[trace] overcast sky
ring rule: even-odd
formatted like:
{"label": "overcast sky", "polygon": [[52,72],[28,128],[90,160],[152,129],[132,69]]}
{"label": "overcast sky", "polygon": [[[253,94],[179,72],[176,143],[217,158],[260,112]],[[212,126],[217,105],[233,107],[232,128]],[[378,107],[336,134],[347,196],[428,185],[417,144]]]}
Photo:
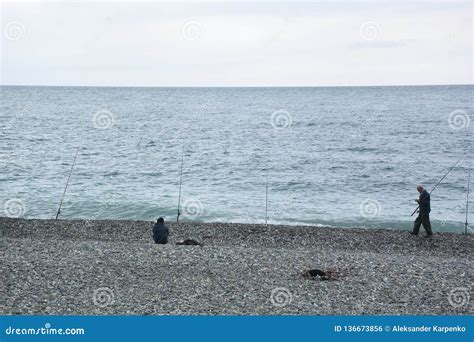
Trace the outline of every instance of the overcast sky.
{"label": "overcast sky", "polygon": [[322,86],[367,85],[454,84],[472,84],[473,15],[471,2],[446,2],[390,3],[377,1],[360,3],[349,2],[327,3],[234,3],[180,4],[123,2],[119,3],[2,3],[1,84],[33,85],[171,86]]}

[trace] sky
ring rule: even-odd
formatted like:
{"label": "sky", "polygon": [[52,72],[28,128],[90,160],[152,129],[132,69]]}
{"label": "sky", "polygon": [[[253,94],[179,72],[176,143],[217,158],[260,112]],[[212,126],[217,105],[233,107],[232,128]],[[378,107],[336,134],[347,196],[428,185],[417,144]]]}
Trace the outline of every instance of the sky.
{"label": "sky", "polygon": [[448,1],[398,2],[394,1],[273,3],[267,2],[159,3],[141,2],[1,2],[1,85],[112,86],[339,86],[445,84],[472,84],[473,77],[472,34],[474,22],[471,2]]}

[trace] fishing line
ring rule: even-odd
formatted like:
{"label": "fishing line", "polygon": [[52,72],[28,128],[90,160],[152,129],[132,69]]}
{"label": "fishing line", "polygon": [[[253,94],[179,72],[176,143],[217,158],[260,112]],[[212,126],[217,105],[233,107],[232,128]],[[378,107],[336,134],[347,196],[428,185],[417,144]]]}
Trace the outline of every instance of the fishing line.
{"label": "fishing line", "polygon": [[61,209],[63,202],[68,186],[73,170],[76,160],[80,150],[80,146],[77,150],[73,160],[69,174],[61,199],[57,213],[55,219],[57,220],[61,212]]}
{"label": "fishing line", "polygon": [[182,177],[183,173],[184,155],[184,146],[182,151],[181,168],[180,172],[179,191],[178,199],[177,212],[177,223],[179,223],[179,218],[181,214],[180,209],[181,194],[182,188]]}
{"label": "fishing line", "polygon": [[[446,173],[438,182],[432,189],[429,193],[430,195],[437,187],[444,179],[454,168],[462,159],[464,157],[461,157]],[[416,209],[415,209],[411,215],[412,216],[417,212],[420,206],[419,204]]]}
{"label": "fishing line", "polygon": [[466,211],[465,228],[465,234],[467,234],[468,228],[468,212],[469,202],[470,184],[470,177],[471,171],[469,168],[468,179],[467,188],[466,205]]}

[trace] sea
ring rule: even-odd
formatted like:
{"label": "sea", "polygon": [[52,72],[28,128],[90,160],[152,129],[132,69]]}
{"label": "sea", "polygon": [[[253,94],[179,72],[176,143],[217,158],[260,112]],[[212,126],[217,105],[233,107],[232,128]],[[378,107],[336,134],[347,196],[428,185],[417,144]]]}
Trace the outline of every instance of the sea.
{"label": "sea", "polygon": [[417,185],[422,184],[430,191],[449,170],[447,175],[431,194],[431,218],[434,232],[464,232],[467,217],[468,231],[472,232],[474,183],[468,195],[468,177],[473,158],[473,84],[439,86],[212,88],[184,88],[0,86],[0,216],[32,218],[55,218],[62,200],[59,218],[154,220],[161,215],[167,221],[176,221],[179,207],[181,221],[257,223],[363,228],[410,229],[416,216]]}

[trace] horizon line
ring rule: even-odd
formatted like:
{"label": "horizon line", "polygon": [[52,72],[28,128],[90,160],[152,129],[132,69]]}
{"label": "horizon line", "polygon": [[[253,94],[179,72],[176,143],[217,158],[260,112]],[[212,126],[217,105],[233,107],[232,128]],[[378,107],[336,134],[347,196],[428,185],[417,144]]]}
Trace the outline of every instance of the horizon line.
{"label": "horizon line", "polygon": [[262,85],[242,85],[244,86],[236,85],[229,85],[189,86],[191,85],[174,86],[160,85],[162,86],[138,85],[52,85],[30,84],[27,85],[23,84],[0,84],[0,87],[46,87],[91,88],[352,88],[361,87],[359,88],[367,87],[419,87],[424,86],[428,87],[441,86],[472,86],[474,83],[454,83],[450,84],[391,84],[369,85],[273,85],[275,86],[269,85],[268,86]]}

